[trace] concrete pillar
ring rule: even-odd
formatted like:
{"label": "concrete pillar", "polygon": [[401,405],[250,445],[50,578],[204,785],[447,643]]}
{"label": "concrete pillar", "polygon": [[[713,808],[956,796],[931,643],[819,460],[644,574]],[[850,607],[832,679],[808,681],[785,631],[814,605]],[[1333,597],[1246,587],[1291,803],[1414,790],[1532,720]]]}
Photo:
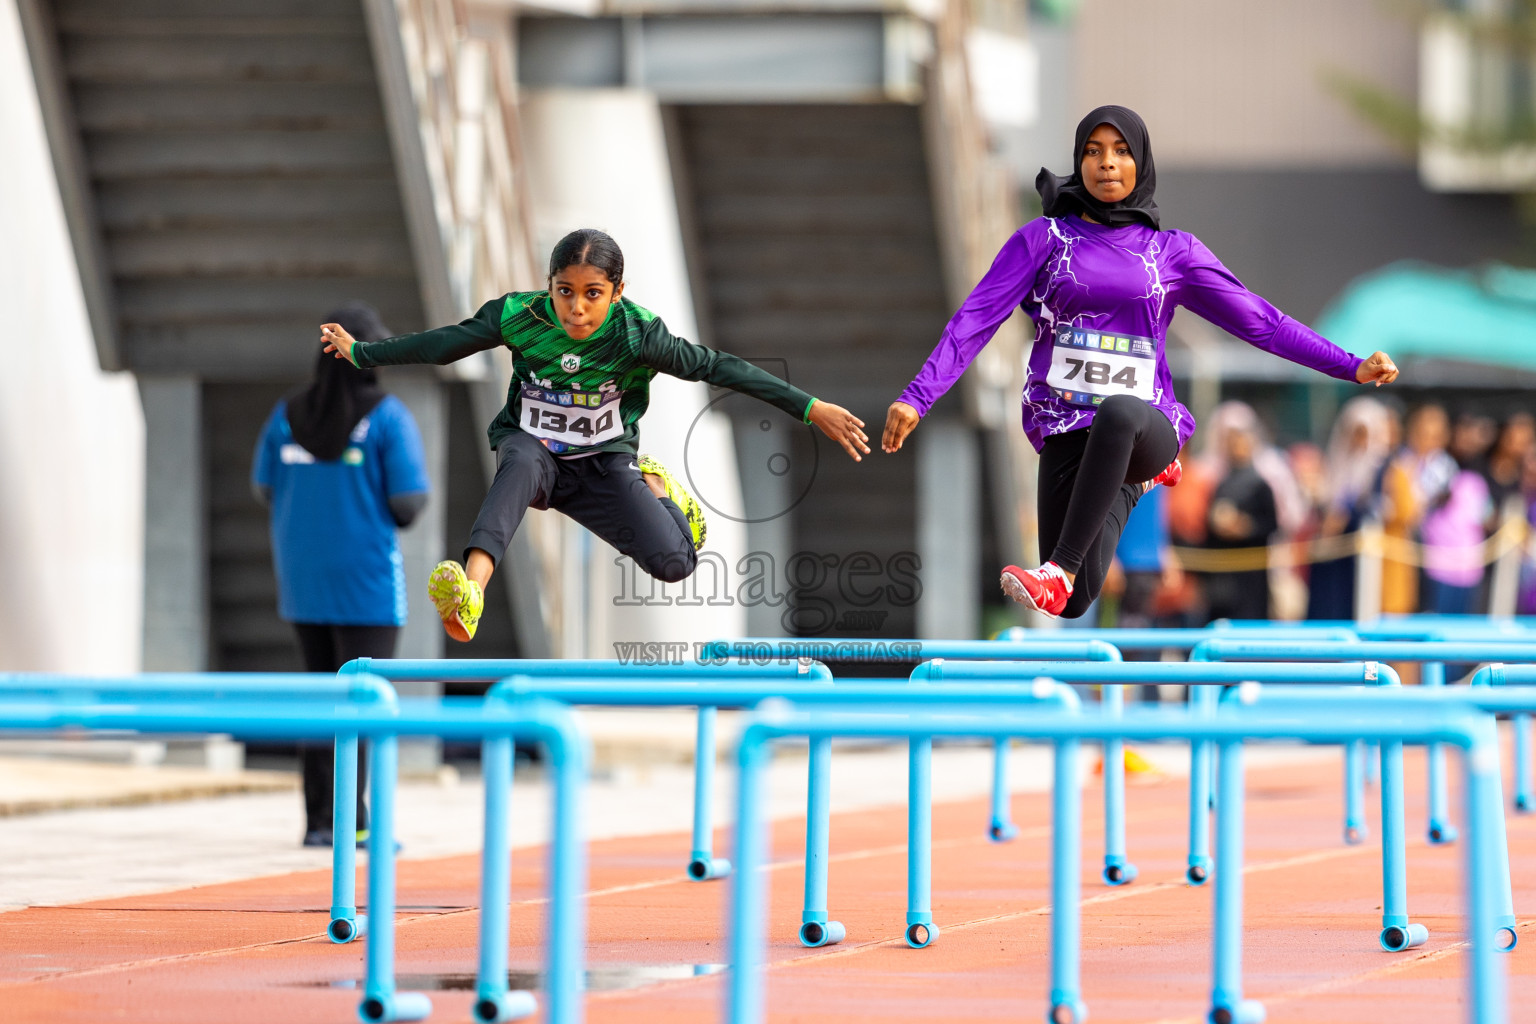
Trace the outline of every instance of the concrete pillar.
{"label": "concrete pillar", "polygon": [[[792,556],[792,477],[786,433],[782,430],[757,430],[761,415],[752,419],[742,418],[736,424],[733,434],[741,476],[742,497],[745,511],[748,559],[760,559],[772,572],[772,591],[760,599],[745,604],[747,634],[754,637],[783,637],[784,600],[780,594],[784,568]],[[734,577],[739,580],[743,574],[738,571]]]}
{"label": "concrete pillar", "polygon": [[[434,564],[446,557],[457,557],[446,552],[448,405],[444,385],[433,368],[383,368],[380,372],[381,383],[407,406],[421,431],[431,492],[428,504],[415,522],[400,534],[408,601],[408,618],[399,638],[398,658],[441,658],[446,638],[440,622],[426,595],[427,578]],[[399,749],[400,772],[406,775],[433,775],[441,764],[441,741],[435,738],[402,738]],[[401,696],[438,696],[443,691],[440,682],[397,683]]]}
{"label": "concrete pillar", "polygon": [[146,671],[203,671],[208,668],[209,642],[206,515],[200,381],[194,376],[140,376],[138,382],[145,423],[146,478],[145,501],[144,633],[143,666]]}
{"label": "concrete pillar", "polygon": [[924,639],[975,639],[980,637],[981,610],[977,584],[981,542],[980,453],[977,433],[961,421],[928,420],[913,439],[918,442],[917,491],[917,532],[922,590],[917,607],[918,635]]}

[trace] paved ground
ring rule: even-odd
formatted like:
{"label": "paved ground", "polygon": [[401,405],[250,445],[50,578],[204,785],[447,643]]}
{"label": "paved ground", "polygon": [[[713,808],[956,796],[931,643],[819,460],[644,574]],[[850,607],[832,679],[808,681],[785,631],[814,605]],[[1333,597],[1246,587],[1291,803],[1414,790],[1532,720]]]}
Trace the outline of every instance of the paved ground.
{"label": "paved ground", "polygon": [[[363,948],[330,946],[322,937],[329,882],[321,865],[291,863],[297,798],[290,794],[7,820],[4,879],[33,878],[26,904],[47,890],[71,905],[18,910],[0,917],[0,1002],[4,1019],[30,1022],[121,1021],[353,1021]],[[833,913],[849,927],[844,945],[805,950],[793,940],[799,911],[802,762],[789,757],[777,769],[769,998],[773,1020],[1040,1020],[1046,1005],[1046,798],[1020,785],[1013,806],[1025,834],[1006,846],[984,840],[986,752],[948,749],[936,768],[934,903],[942,938],[927,951],[901,945],[904,863],[903,756],[887,751],[839,756],[831,873]],[[1432,930],[1429,945],[1406,955],[1384,954],[1374,944],[1380,903],[1379,848],[1339,843],[1342,798],[1337,752],[1291,751],[1254,759],[1250,774],[1247,965],[1248,994],[1266,1000],[1272,1021],[1409,1022],[1461,1020],[1460,850],[1423,845],[1422,762],[1410,754],[1410,873],[1413,915]],[[664,766],[595,784],[587,812],[600,835],[591,853],[588,1017],[595,1021],[718,1021],[724,884],[682,881],[688,814],[687,772]],[[1184,789],[1173,773],[1131,789],[1130,843],[1142,877],[1132,886],[1111,891],[1095,883],[1100,836],[1096,784],[1089,772],[1084,905],[1084,980],[1094,1022],[1198,1021],[1208,985],[1210,892],[1181,885]],[[471,849],[478,830],[477,788],[471,780],[454,787],[410,787],[402,794],[403,820],[432,819],[436,834],[407,836],[401,871],[399,957],[402,986],[433,989],[434,1020],[467,1022],[475,950],[477,865]],[[542,856],[515,853],[512,969],[532,973],[540,963]],[[56,840],[89,834],[95,859],[77,869],[77,890],[26,862],[26,847],[47,842],[47,821]],[[1522,947],[1503,961],[1512,970],[1513,1021],[1536,1003],[1536,935],[1522,916]],[[1510,824],[1517,907],[1530,906],[1519,880],[1536,878],[1536,819],[1516,818]],[[84,902],[110,887],[86,877],[111,871],[114,861],[133,866],[111,884],[143,894]],[[158,885],[226,870],[242,880],[150,893]],[[1044,778],[1038,750],[1018,758],[1020,782]],[[516,792],[519,807],[542,802],[539,783],[527,779]],[[226,829],[241,840],[221,850],[205,834]],[[142,823],[143,848],[128,843],[132,819]],[[519,842],[540,843],[539,828],[529,828]]]}

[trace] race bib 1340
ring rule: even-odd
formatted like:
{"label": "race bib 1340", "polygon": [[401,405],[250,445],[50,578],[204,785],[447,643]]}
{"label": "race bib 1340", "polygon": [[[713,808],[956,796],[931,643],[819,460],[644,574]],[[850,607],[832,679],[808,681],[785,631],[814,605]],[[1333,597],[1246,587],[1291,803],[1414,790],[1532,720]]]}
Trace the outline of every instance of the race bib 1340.
{"label": "race bib 1340", "polygon": [[520,423],[525,430],[537,438],[552,452],[558,454],[595,447],[622,437],[624,430],[620,409],[623,391],[590,392],[543,389],[522,383]]}
{"label": "race bib 1340", "polygon": [[1150,402],[1153,396],[1156,361],[1156,343],[1151,339],[1112,332],[1103,332],[1059,324],[1056,328],[1047,382],[1066,401],[1074,405],[1095,406],[1111,395],[1126,394]]}

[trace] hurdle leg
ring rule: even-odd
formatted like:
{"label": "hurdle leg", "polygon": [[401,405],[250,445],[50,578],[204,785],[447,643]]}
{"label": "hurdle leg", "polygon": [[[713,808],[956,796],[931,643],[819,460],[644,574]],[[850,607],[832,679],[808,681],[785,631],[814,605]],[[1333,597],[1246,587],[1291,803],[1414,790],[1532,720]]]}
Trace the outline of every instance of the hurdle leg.
{"label": "hurdle leg", "polygon": [[[1210,847],[1210,827],[1212,744],[1207,741],[1191,741],[1188,855],[1186,877],[1190,885],[1202,885],[1209,877],[1211,868]],[[1191,706],[1208,715],[1214,708],[1218,695],[1213,687],[1191,685],[1190,690]]]}
{"label": "hurdle leg", "polygon": [[[768,873],[763,870],[767,840],[766,809],[763,805],[762,776],[767,759],[767,748],[749,737],[743,743],[738,753],[737,816],[733,854],[737,868],[731,886],[729,920],[730,968],[727,977],[727,1019],[734,1024],[760,1024],[764,1018],[763,951],[766,917]],[[812,739],[812,751],[818,741]]]}
{"label": "hurdle leg", "polygon": [[587,871],[587,849],[582,837],[582,801],[587,772],[584,747],[578,737],[574,742],[561,741],[558,745],[550,744],[555,775],[552,816],[553,835],[549,850],[550,903],[547,918],[546,992],[548,1001],[548,1024],[581,1024],[585,997],[584,973]]}
{"label": "hurdle leg", "polygon": [[1496,840],[1484,861],[1491,865],[1492,876],[1490,883],[1494,890],[1492,907],[1494,914],[1493,928],[1495,934],[1494,947],[1501,952],[1513,951],[1518,941],[1513,903],[1503,791],[1502,770],[1501,764],[1484,787],[1487,793],[1486,817],[1492,824],[1490,833]]}
{"label": "hurdle leg", "polygon": [[828,920],[828,896],[827,859],[829,855],[830,805],[830,760],[831,742],[829,738],[814,738],[810,741],[806,839],[804,901],[799,938],[804,946],[817,947],[841,941],[845,936],[844,926],[839,922]]}
{"label": "hurdle leg", "polygon": [[374,737],[370,745],[370,766],[372,805],[372,818],[369,841],[368,908],[371,919],[365,954],[366,968],[364,997],[358,1009],[360,1020],[370,1023],[423,1020],[432,1012],[430,1000],[425,993],[395,991],[395,956],[395,796],[398,762],[398,739],[392,735]]}
{"label": "hurdle leg", "polygon": [[1217,848],[1218,866],[1215,879],[1214,962],[1210,1020],[1216,1024],[1258,1024],[1266,1018],[1262,1004],[1242,998],[1243,851],[1244,837],[1244,779],[1243,748],[1241,742],[1224,742],[1220,745],[1217,823],[1218,835]]}
{"label": "hurdle leg", "polygon": [[1354,845],[1362,843],[1368,834],[1368,828],[1364,816],[1364,763],[1366,759],[1366,744],[1361,740],[1344,745],[1345,765],[1345,812],[1344,839],[1347,844]]}
{"label": "hurdle leg", "polygon": [[358,777],[358,735],[353,734],[337,734],[334,751],[333,858],[332,901],[327,934],[333,943],[342,944],[366,933],[367,917],[357,913],[355,875],[356,844],[355,837],[357,829],[356,812]]}
{"label": "hurdle leg", "polygon": [[1502,799],[1497,783],[1500,773],[1496,730],[1490,724],[1485,741],[1464,753],[1467,815],[1471,840],[1467,845],[1464,864],[1469,908],[1471,1019],[1479,1024],[1496,1024],[1507,1020],[1505,973],[1496,955],[1498,944],[1488,938],[1496,934],[1495,922],[1498,917],[1497,850],[1507,842],[1490,812]]}
{"label": "hurdle leg", "polygon": [[700,707],[697,712],[692,847],[686,875],[694,882],[727,877],[732,867],[728,859],[714,857],[712,852],[713,840],[712,816],[713,808],[713,780],[715,772],[715,736],[717,712],[716,707]]}
{"label": "hurdle leg", "polygon": [[938,938],[939,929],[934,925],[931,910],[931,864],[932,816],[931,771],[932,741],[927,737],[912,737],[909,742],[908,851],[908,885],[905,940],[910,947],[921,950]]}
{"label": "hurdle leg", "polygon": [[1426,926],[1410,922],[1407,905],[1406,856],[1406,828],[1403,788],[1403,747],[1401,742],[1383,742],[1381,746],[1380,777],[1383,883],[1382,930],[1379,937],[1380,947],[1389,952],[1398,952],[1421,945],[1429,938]]}
{"label": "hurdle leg", "polygon": [[[1103,746],[1104,770],[1105,857],[1102,878],[1108,885],[1124,885],[1134,880],[1138,873],[1135,866],[1127,862],[1126,852],[1124,743],[1121,739],[1105,739]],[[1124,685],[1105,685],[1102,690],[1106,716],[1118,717],[1122,714],[1124,705]]]}
{"label": "hurdle leg", "polygon": [[482,768],[484,791],[484,834],[481,875],[479,957],[476,997],[472,1010],[474,1018],[484,1024],[511,1020],[530,1015],[537,1009],[535,997],[527,991],[510,992],[508,987],[509,904],[510,900],[510,852],[509,818],[513,763],[513,742],[508,736],[486,738],[482,743]]}
{"label": "hurdle leg", "polygon": [[[1426,751],[1428,770],[1428,808],[1429,812],[1428,841],[1432,844],[1445,844],[1454,842],[1459,834],[1449,820],[1444,747],[1439,744],[1429,744]],[[1421,674],[1423,686],[1445,686],[1445,665],[1441,663],[1424,663]]]}
{"label": "hurdle leg", "polygon": [[1054,1024],[1080,1024],[1088,1018],[1087,1008],[1082,999],[1080,973],[1081,829],[1081,792],[1078,776],[1079,741],[1059,740],[1055,747],[1052,795],[1051,952],[1051,982],[1050,1005],[1047,1020]]}
{"label": "hurdle leg", "polygon": [[995,843],[1008,841],[1018,836],[1018,827],[1011,819],[1011,809],[1009,799],[1007,777],[1010,740],[1006,739],[995,740],[994,748],[991,811],[988,835]]}
{"label": "hurdle leg", "polygon": [[1364,769],[1364,783],[1367,787],[1379,784],[1379,764],[1380,744],[1368,742],[1365,746]]}
{"label": "hurdle leg", "polygon": [[1515,761],[1515,795],[1514,806],[1517,812],[1528,813],[1536,808],[1536,799],[1533,795],[1533,764],[1531,744],[1531,714],[1517,713],[1511,716]]}

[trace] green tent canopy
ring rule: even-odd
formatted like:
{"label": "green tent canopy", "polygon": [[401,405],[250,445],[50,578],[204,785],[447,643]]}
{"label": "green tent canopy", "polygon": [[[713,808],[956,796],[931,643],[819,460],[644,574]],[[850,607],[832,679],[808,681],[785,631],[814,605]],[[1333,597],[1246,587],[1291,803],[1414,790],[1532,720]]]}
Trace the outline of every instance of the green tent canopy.
{"label": "green tent canopy", "polygon": [[[1323,335],[1356,355],[1365,356],[1379,349],[1388,352],[1404,369],[1406,378],[1417,377],[1414,368],[1429,369],[1431,363],[1449,370],[1453,364],[1536,372],[1536,271],[1495,263],[1472,269],[1452,269],[1404,260],[1354,280],[1322,314],[1314,326]],[[1480,372],[1484,383],[1516,384],[1513,379]],[[1431,384],[1424,379],[1404,383]]]}

